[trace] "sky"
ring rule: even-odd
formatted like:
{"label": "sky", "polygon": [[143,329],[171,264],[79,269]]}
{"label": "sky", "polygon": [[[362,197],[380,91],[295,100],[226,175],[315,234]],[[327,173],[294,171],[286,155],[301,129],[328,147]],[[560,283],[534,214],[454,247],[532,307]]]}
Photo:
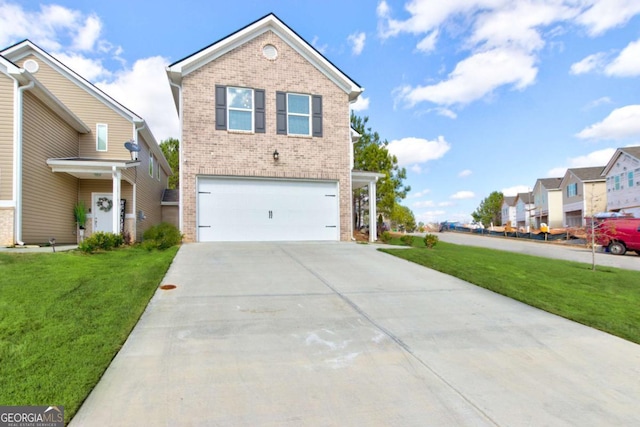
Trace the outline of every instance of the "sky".
{"label": "sky", "polygon": [[158,141],[179,136],[177,115],[164,68],[272,12],[366,90],[352,107],[356,115],[369,118],[368,125],[389,143],[388,148],[406,170],[411,191],[402,203],[412,210],[418,222],[469,221],[472,213],[491,192],[500,191],[509,196],[532,189],[539,178],[562,177],[568,168],[606,165],[617,147],[640,145],[640,0],[325,0],[318,2],[287,0],[237,0],[227,3],[198,0],[185,0],[181,2],[114,0],[102,2],[75,0],[61,1],[0,0],[0,46],[4,48],[27,37],[146,120]]}

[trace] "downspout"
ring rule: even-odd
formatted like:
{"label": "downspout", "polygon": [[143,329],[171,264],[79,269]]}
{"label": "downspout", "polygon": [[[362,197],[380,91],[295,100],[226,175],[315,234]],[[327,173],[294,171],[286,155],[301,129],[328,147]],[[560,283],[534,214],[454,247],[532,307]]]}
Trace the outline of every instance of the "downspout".
{"label": "downspout", "polygon": [[[183,215],[183,209],[184,205],[183,198],[183,182],[184,184],[183,175],[183,162],[185,161],[183,158],[183,151],[181,146],[179,149],[179,204],[179,228],[181,233],[184,234]],[[183,119],[182,115],[183,109],[183,105],[182,90],[181,86],[175,83],[169,78],[169,84],[177,89],[179,98],[179,113],[178,111],[179,119],[179,135],[180,144],[185,144],[182,137],[183,127]],[[197,240],[197,234],[196,237]]]}
{"label": "downspout", "polygon": [[13,187],[15,204],[14,211],[14,240],[16,243],[22,241],[22,181],[23,175],[22,166],[23,162],[22,149],[23,127],[23,92],[36,86],[34,80],[25,86],[20,87],[16,79],[16,90],[14,92],[14,178]]}

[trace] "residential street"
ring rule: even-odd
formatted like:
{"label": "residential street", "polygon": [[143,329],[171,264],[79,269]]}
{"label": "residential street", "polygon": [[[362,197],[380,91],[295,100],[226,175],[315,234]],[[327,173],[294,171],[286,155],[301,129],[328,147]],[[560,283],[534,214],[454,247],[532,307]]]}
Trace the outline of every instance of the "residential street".
{"label": "residential street", "polygon": [[[554,242],[544,242],[533,240],[483,236],[474,233],[448,232],[435,233],[441,241],[462,245],[477,246],[522,253],[524,254],[557,259],[561,259],[591,264],[593,257],[591,249],[578,245]],[[601,252],[595,252],[596,265],[600,265],[633,270],[640,270],[640,256],[633,252],[629,252],[623,256],[619,256]]]}

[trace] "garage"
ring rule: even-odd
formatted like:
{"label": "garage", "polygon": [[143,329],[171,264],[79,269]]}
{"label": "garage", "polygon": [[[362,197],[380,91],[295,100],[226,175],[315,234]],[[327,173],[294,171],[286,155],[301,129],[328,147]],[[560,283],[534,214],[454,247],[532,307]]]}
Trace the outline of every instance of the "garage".
{"label": "garage", "polygon": [[198,242],[227,241],[331,241],[339,240],[339,209],[338,182],[332,181],[254,179],[207,177],[199,177],[197,183],[197,224]]}

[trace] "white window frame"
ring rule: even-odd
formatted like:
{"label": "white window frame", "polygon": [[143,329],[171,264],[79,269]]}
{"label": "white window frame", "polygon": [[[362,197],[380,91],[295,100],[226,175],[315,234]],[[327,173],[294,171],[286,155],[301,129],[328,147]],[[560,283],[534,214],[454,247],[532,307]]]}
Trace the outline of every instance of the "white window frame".
{"label": "white window frame", "polygon": [[160,169],[159,160],[157,160],[155,165],[156,169],[156,178],[160,183]]}
{"label": "white window frame", "polygon": [[[308,94],[295,93],[291,92],[286,93],[287,117],[287,132],[289,135],[304,136],[311,136],[313,131],[312,126],[313,126],[312,119],[312,113],[313,115],[312,106],[312,96]],[[290,110],[290,106],[291,104],[289,100],[290,95],[307,97],[308,101],[308,114],[292,112]],[[293,133],[290,131],[291,127],[289,121],[289,116],[303,117],[307,117],[308,123],[308,133],[304,134],[297,133]]]}
{"label": "white window frame", "polygon": [[574,197],[578,195],[578,188],[577,183],[572,183],[567,186],[567,197]]}
{"label": "white window frame", "polygon": [[[100,123],[99,122],[96,126],[96,151],[100,152],[104,152],[108,151],[108,124]],[[105,145],[104,149],[100,149],[100,128],[104,129],[104,139]]]}
{"label": "white window frame", "polygon": [[149,175],[153,178],[154,176],[154,157],[152,153],[149,153],[149,171],[148,169]]}
{"label": "white window frame", "polygon": [[[255,121],[255,92],[253,88],[239,87],[231,86],[226,87],[227,93],[226,92],[227,107],[227,130],[234,132],[241,132],[254,133]],[[247,90],[251,92],[251,108],[240,108],[231,106],[230,98],[230,90]],[[251,126],[250,129],[236,129],[232,128],[231,121],[231,111],[238,111],[245,112],[249,111],[251,114],[251,118],[250,122]]]}

